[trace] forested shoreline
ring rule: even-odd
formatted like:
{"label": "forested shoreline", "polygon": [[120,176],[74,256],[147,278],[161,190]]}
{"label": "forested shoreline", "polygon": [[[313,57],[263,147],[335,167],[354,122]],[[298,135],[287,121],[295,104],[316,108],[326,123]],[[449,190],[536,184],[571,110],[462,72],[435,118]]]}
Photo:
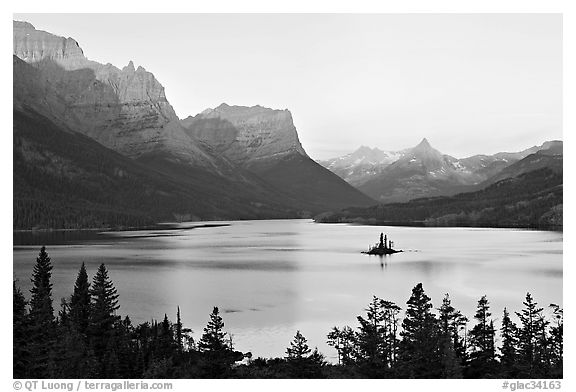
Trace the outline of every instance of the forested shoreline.
{"label": "forested shoreline", "polygon": [[[119,315],[119,297],[105,265],[101,264],[91,282],[82,262],[71,296],[63,299],[56,316],[52,296],[52,264],[46,249],[42,246],[32,273],[32,287],[28,301],[14,280],[13,288],[13,378],[473,378],[563,378],[563,309],[551,303],[548,317],[528,292],[521,310],[513,313],[505,308],[499,325],[495,325],[487,296],[479,298],[476,312],[470,320],[453,306],[447,293],[440,307],[435,308],[420,283],[414,287],[404,309],[392,302],[374,297],[358,320],[358,327],[334,327],[327,335],[327,343],[337,351],[338,363],[329,363],[323,354],[309,346],[301,331],[296,331],[293,341],[287,343],[286,355],[281,358],[262,358],[235,350],[231,335],[224,331],[224,322],[216,306],[210,316],[210,320],[199,338],[195,338],[192,330],[182,325],[180,309],[176,309],[176,321],[172,322],[165,313],[163,320],[133,325],[129,317]],[[517,314],[519,324],[512,321],[511,314]]]}

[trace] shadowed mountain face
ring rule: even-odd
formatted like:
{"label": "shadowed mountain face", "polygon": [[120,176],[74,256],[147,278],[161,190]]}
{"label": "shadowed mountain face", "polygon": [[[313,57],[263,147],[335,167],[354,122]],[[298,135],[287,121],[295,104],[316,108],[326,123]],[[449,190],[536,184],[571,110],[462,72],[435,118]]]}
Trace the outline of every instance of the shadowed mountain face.
{"label": "shadowed mountain face", "polygon": [[190,220],[286,218],[299,216],[299,201],[289,198],[250,172],[236,169],[231,177],[218,175],[203,168],[177,162],[170,158],[151,154],[132,159],[110,149],[67,126],[61,111],[66,105],[65,99],[60,96],[37,68],[14,57],[13,79],[14,125],[13,131],[14,181],[14,228],[22,229],[39,228],[70,228],[124,226],[137,226],[164,220]]}
{"label": "shadowed mountain face", "polygon": [[373,200],[352,187],[344,181],[309,158],[300,143],[291,113],[287,110],[275,110],[258,106],[253,107],[233,106],[223,104],[214,109],[209,109],[195,116],[182,120],[182,124],[186,127],[190,136],[204,142],[233,162],[257,175],[287,195],[306,202],[311,209],[317,210],[323,208],[341,208],[345,206],[358,206],[375,204]]}

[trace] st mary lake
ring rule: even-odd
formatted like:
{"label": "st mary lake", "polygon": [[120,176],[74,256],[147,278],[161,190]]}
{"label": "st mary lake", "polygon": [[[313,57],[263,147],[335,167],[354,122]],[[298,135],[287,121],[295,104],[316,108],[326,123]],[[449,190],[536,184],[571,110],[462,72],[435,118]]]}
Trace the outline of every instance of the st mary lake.
{"label": "st mary lake", "polygon": [[[134,323],[163,318],[165,311],[171,320],[176,319],[176,307],[180,306],[184,325],[193,329],[195,339],[199,338],[213,306],[218,306],[237,349],[258,356],[282,356],[297,329],[332,360],[336,352],[326,344],[326,335],[333,326],[357,325],[356,319],[374,295],[395,302],[404,309],[414,284],[421,282],[437,308],[445,292],[449,293],[454,306],[471,319],[479,298],[486,293],[498,326],[504,306],[512,311],[520,310],[527,291],[544,307],[552,303],[562,305],[562,232],[504,229],[389,227],[317,224],[309,220],[278,220],[274,221],[248,221],[197,223],[185,223],[171,229],[104,233],[28,234],[14,236],[14,275],[28,299],[31,273],[41,244],[45,244],[54,266],[53,275],[55,308],[59,308],[60,298],[70,295],[80,264],[85,261],[90,277],[94,274],[98,265],[104,262],[120,295],[120,315],[129,315]],[[385,257],[360,254],[378,241],[380,232],[386,233],[403,252]]]}

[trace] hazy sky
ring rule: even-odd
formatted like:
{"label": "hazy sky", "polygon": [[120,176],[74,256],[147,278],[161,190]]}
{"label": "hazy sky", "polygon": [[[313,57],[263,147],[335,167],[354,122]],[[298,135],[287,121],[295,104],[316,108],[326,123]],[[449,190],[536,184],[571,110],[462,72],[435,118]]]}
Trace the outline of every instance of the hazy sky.
{"label": "hazy sky", "polygon": [[401,149],[415,145],[425,136],[440,151],[458,157],[501,151],[514,151],[552,139],[562,139],[562,20],[559,14],[188,14],[15,14],[14,19],[29,21],[38,29],[76,39],[89,59],[122,67],[132,60],[154,74],[165,87],[167,97],[181,119],[225,102],[231,105],[259,105],[291,111],[303,146],[313,158],[323,159],[348,153],[363,145],[389,150]]}

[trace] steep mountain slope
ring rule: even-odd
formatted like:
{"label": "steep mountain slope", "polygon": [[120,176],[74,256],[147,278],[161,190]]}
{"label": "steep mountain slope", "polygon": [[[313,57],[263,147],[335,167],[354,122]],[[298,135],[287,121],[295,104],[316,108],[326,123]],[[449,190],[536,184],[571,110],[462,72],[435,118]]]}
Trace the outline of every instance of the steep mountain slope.
{"label": "steep mountain slope", "polygon": [[[13,107],[20,121],[14,123],[15,159],[21,159],[14,169],[15,201],[32,200],[38,205],[48,202],[40,197],[29,197],[35,180],[28,173],[40,174],[52,181],[40,181],[48,187],[45,192],[53,202],[48,210],[52,226],[39,215],[34,215],[38,222],[21,218],[26,212],[20,208],[15,208],[15,227],[77,227],[125,224],[163,219],[248,219],[301,216],[303,208],[298,200],[289,198],[255,175],[220,157],[207,146],[188,136],[178,120],[170,119],[173,111],[163,96],[163,89],[154,96],[154,92],[159,86],[151,74],[127,68],[119,74],[128,81],[115,83],[110,78],[105,82],[95,79],[93,70],[85,68],[69,71],[54,61],[61,61],[67,68],[95,64],[83,57],[80,48],[70,40],[34,30],[19,36],[15,25],[15,51],[26,59],[40,61],[28,63],[13,55]],[[129,176],[135,183],[136,194],[120,185],[109,186],[113,181],[91,169],[99,166],[90,161],[90,150],[99,151],[98,156],[110,156],[110,152],[100,142],[126,157],[118,166],[121,173],[130,172],[123,166],[138,167],[138,176]],[[66,169],[56,175],[55,170],[47,177],[46,168],[66,162]],[[74,166],[88,167],[84,176],[70,176]],[[132,216],[123,220],[112,218],[108,213],[113,211]],[[67,200],[76,213],[68,213],[66,205],[57,205],[59,200]],[[98,219],[85,217],[95,215],[86,211],[109,211]],[[159,189],[158,193],[167,196],[159,199],[143,189]],[[57,185],[66,181],[68,195],[60,192]],[[44,133],[51,134],[61,145],[51,144]],[[78,132],[94,139],[92,145],[80,138]],[[34,146],[32,155],[22,150],[21,146]],[[65,150],[63,146],[81,150],[79,154]],[[133,81],[142,77],[147,81],[143,83]],[[135,93],[130,91],[137,87],[142,89]],[[54,211],[61,211],[60,220]],[[149,133],[157,133],[160,137],[156,138]],[[148,194],[152,199],[143,200]],[[86,177],[90,185],[87,189]]]}
{"label": "steep mountain slope", "polygon": [[[49,81],[53,90],[63,99],[62,105],[46,107],[37,104],[35,96],[22,96],[24,103],[35,108],[39,112],[50,117],[55,117],[62,123],[131,158],[162,152],[173,160],[190,164],[220,173],[230,169],[230,165],[204,149],[185,133],[173,109],[166,99],[163,87],[152,74],[141,67],[135,69],[132,62],[122,69],[88,60],[75,40],[56,36],[47,32],[36,30],[30,23],[14,21],[13,25],[14,55],[37,68],[43,81]],[[28,89],[33,90],[36,82]],[[55,108],[58,112],[50,113]]]}
{"label": "steep mountain slope", "polygon": [[275,110],[258,106],[253,107],[233,106],[223,104],[214,109],[209,109],[193,117],[181,121],[190,136],[207,144],[233,162],[255,174],[287,195],[300,201],[311,211],[349,206],[364,206],[375,202],[338,177],[309,158],[300,143],[291,113],[287,110]]}
{"label": "steep mountain slope", "polygon": [[187,172],[187,181],[164,175],[105,147],[88,137],[60,126],[30,108],[22,109],[14,108],[13,146],[14,206],[14,229],[139,226],[165,220],[230,219],[266,218],[274,217],[283,218],[296,216],[296,212],[277,202],[268,200],[270,193],[262,195],[256,190],[249,192],[232,182],[212,176],[208,178],[205,171]]}
{"label": "steep mountain slope", "polygon": [[480,189],[505,179],[517,177],[525,173],[531,172],[543,168],[547,168],[556,173],[563,173],[563,141],[551,141],[545,143],[541,146],[535,152],[508,166],[490,178],[478,185]]}

